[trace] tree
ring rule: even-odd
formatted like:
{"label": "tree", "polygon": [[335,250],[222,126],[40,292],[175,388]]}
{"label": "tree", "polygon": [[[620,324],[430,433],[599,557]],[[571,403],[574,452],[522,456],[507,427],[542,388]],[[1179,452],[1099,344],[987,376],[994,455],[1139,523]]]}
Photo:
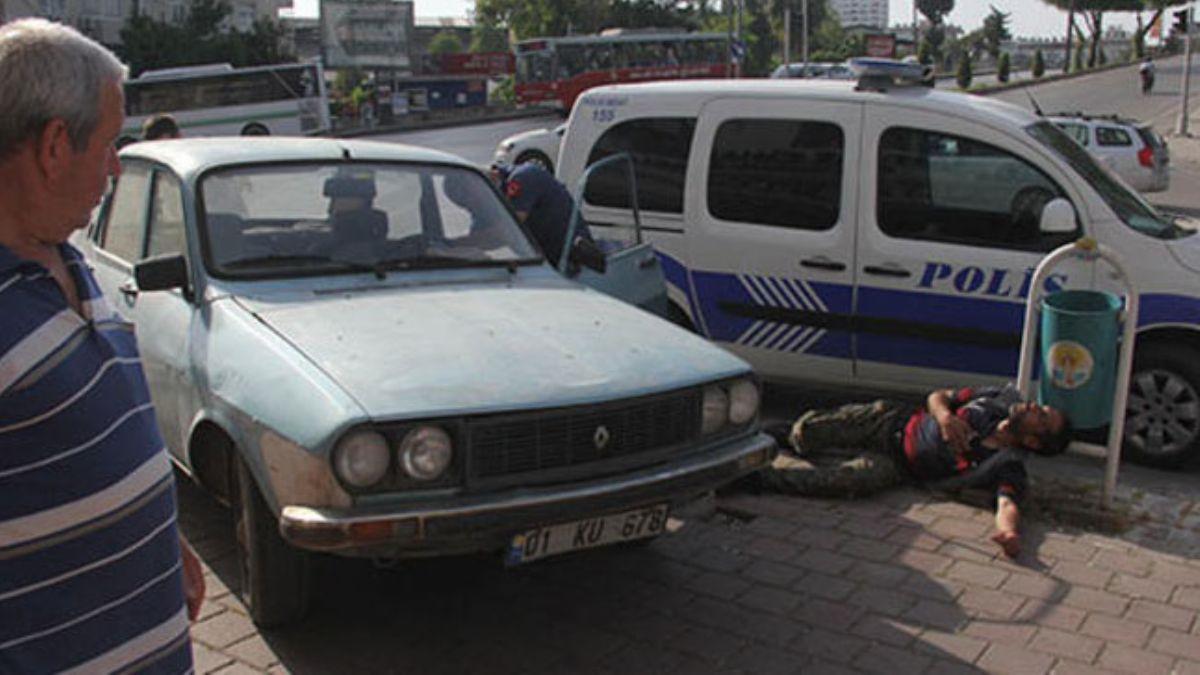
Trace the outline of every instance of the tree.
{"label": "tree", "polygon": [[920,63],[924,65],[930,65],[934,62],[933,46],[927,38],[922,38],[918,47],[917,54],[917,58]]}
{"label": "tree", "polygon": [[469,51],[476,53],[493,52],[504,52],[509,50],[507,31],[493,24],[478,21],[472,30],[472,36]]}
{"label": "tree", "polygon": [[[1102,37],[1102,13],[1107,12],[1130,12],[1153,11],[1150,22],[1139,25],[1134,36],[1134,41],[1144,41],[1145,35],[1168,7],[1187,5],[1192,0],[1042,0],[1049,4],[1065,11],[1074,11],[1082,14],[1092,36],[1088,62],[1095,65],[1099,60],[1100,41]],[[1072,21],[1067,30],[1078,30]]]}
{"label": "tree", "polygon": [[461,40],[456,33],[450,30],[442,30],[433,37],[427,49],[428,53],[432,55],[454,54],[463,52],[464,50]]}
{"label": "tree", "polygon": [[1001,43],[1012,38],[1008,25],[1011,19],[1011,14],[1003,12],[990,5],[991,12],[984,20],[981,32],[982,43],[993,59],[997,59],[1000,54]]}
{"label": "tree", "polygon": [[1071,67],[1071,72],[1081,72],[1084,68],[1084,57],[1085,45],[1081,40],[1076,46],[1072,60]]}
{"label": "tree", "polygon": [[942,46],[945,40],[944,19],[954,8],[954,0],[915,0],[918,11],[928,19],[931,25],[925,32],[925,39],[929,40],[935,60],[941,61],[943,55]]}
{"label": "tree", "polygon": [[1008,52],[1004,52],[1000,54],[997,67],[997,78],[1000,83],[1006,83],[1010,80],[1011,64],[1011,60]]}
{"label": "tree", "polygon": [[973,79],[971,57],[969,52],[964,52],[957,69],[956,76],[956,81],[960,89],[965,90],[969,89]]}
{"label": "tree", "polygon": [[1032,70],[1032,75],[1035,79],[1043,77],[1045,70],[1045,59],[1042,51],[1039,47],[1034,54],[1031,70]]}

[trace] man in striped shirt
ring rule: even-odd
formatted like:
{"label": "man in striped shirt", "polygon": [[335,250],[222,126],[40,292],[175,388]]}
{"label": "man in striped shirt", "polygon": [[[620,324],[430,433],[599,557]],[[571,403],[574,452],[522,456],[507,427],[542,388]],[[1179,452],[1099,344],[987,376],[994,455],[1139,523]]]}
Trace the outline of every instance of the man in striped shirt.
{"label": "man in striped shirt", "polygon": [[0,26],[0,273],[0,672],[190,672],[189,620],[197,612],[204,592],[199,563],[178,535],[173,476],[156,423],[131,326],[119,320],[106,303],[78,252],[65,242],[72,232],[87,225],[88,215],[120,168],[113,146],[123,122],[122,84],[126,69],[109,51],[65,26],[33,18]]}

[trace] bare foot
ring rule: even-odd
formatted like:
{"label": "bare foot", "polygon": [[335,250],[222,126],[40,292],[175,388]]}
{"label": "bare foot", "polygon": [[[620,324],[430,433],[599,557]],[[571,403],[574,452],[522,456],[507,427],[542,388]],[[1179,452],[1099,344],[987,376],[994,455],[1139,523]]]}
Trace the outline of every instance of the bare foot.
{"label": "bare foot", "polygon": [[1019,535],[1015,532],[1009,531],[1000,531],[992,536],[991,540],[999,545],[1007,557],[1011,558],[1015,558],[1019,555],[1021,546]]}

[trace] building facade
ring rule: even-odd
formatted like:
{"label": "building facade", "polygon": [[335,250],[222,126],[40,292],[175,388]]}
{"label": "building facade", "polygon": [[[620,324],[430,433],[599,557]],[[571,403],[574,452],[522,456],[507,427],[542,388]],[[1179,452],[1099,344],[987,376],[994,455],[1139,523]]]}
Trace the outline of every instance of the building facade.
{"label": "building facade", "polygon": [[[191,0],[0,0],[0,23],[28,17],[40,17],[70,25],[101,43],[110,46],[117,46],[121,44],[120,31],[130,17],[136,12],[167,23],[178,24],[186,20]],[[228,29],[248,32],[258,19],[275,19],[279,8],[291,6],[291,0],[232,0]]]}
{"label": "building facade", "polygon": [[847,27],[870,27],[880,29],[884,29],[888,26],[889,6],[888,0],[830,0],[829,5],[839,16],[842,26]]}

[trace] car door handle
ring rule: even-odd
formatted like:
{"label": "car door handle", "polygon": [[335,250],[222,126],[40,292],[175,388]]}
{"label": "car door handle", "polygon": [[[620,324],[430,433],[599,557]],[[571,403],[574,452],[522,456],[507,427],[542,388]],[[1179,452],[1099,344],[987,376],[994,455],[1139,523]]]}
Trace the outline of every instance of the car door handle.
{"label": "car door handle", "polygon": [[644,269],[652,268],[658,264],[658,258],[654,255],[650,255],[643,259],[638,263],[639,268]]}
{"label": "car door handle", "polygon": [[118,291],[128,300],[132,301],[138,296],[139,291],[134,282],[128,281],[118,287]]}
{"label": "car door handle", "polygon": [[866,266],[863,271],[867,274],[900,278],[906,278],[912,276],[910,271],[897,266]]}
{"label": "car door handle", "polygon": [[846,264],[822,257],[806,259],[800,261],[800,265],[805,268],[833,271],[842,271],[846,269]]}

